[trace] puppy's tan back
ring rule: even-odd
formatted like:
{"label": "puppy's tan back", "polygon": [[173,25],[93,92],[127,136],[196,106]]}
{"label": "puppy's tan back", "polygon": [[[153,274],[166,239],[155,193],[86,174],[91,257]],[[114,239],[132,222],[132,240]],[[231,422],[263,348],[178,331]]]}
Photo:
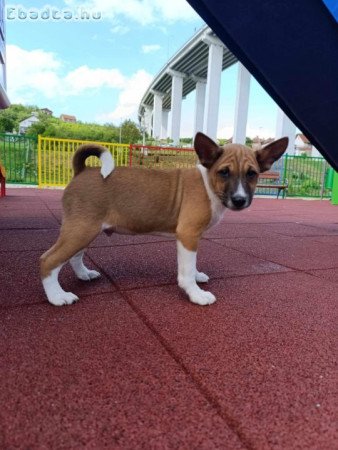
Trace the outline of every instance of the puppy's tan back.
{"label": "puppy's tan back", "polygon": [[203,217],[203,222],[210,220],[210,208],[200,173],[197,169],[178,169],[164,170],[118,167],[105,179],[103,179],[98,168],[87,168],[76,176],[66,188],[63,198],[65,220],[93,220],[98,221],[117,229],[124,229],[136,233],[148,233],[153,231],[175,233],[183,205],[185,210],[185,216],[191,215],[196,220],[199,216]]}

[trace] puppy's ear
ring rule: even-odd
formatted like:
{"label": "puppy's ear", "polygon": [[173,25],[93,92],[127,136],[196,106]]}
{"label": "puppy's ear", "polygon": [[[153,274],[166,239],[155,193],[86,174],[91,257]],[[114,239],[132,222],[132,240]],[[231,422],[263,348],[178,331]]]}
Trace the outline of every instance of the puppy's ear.
{"label": "puppy's ear", "polygon": [[199,158],[201,164],[205,167],[209,169],[222,154],[223,150],[212,140],[204,134],[200,132],[198,132],[195,137],[194,142],[194,147],[197,154]]}
{"label": "puppy's ear", "polygon": [[273,163],[279,159],[283,154],[287,148],[289,141],[288,137],[284,137],[277,140],[268,145],[261,149],[256,151],[255,152],[256,159],[260,168],[260,172],[263,172],[269,170]]}

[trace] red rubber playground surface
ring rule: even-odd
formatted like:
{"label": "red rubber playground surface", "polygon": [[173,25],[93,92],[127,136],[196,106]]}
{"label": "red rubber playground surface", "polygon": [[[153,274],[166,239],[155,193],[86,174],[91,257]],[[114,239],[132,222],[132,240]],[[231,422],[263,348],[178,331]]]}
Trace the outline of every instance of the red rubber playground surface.
{"label": "red rubber playground surface", "polygon": [[56,240],[61,218],[60,191],[28,189],[8,189],[8,196],[0,200],[0,291],[1,323],[0,327],[1,377],[0,402],[0,449],[20,449],[297,449],[333,450],[337,444],[336,388],[334,329],[336,323],[335,308],[338,298],[338,208],[325,201],[256,199],[248,210],[238,213],[228,212],[223,222],[205,235],[200,247],[199,268],[211,277],[208,287],[219,299],[213,306],[201,307],[191,304],[176,285],[175,241],[161,237],[99,236],[87,252],[87,265],[102,272],[102,279],[90,282],[78,281],[67,266],[59,276],[63,287],[79,295],[81,300],[73,306],[57,308],[47,303],[39,281],[38,258]]}

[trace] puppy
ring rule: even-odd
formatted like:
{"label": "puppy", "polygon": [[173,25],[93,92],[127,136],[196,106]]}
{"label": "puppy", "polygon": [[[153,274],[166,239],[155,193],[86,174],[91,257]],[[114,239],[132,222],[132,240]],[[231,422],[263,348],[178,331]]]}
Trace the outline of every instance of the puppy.
{"label": "puppy", "polygon": [[[248,207],[251,203],[260,172],[268,170],[274,162],[280,158],[288,146],[288,138],[282,138],[255,152],[243,145],[231,144],[220,147],[203,133],[197,133],[194,142],[194,147],[201,163],[194,168],[183,169],[160,170],[129,167],[114,167],[114,162],[110,153],[106,148],[93,144],[87,144],[78,148],[73,157],[74,177],[65,190],[63,197],[64,216],[58,240],[40,259],[41,276],[44,289],[50,303],[57,306],[73,304],[79,298],[74,294],[63,290],[58,281],[58,275],[63,265],[69,261],[77,277],[83,280],[91,280],[101,276],[97,271],[88,269],[83,262],[83,256],[85,249],[100,232],[129,234],[168,233],[176,236],[177,242],[178,274],[178,285],[185,291],[191,302],[201,305],[211,305],[216,299],[212,293],[203,290],[196,284],[208,282],[209,277],[205,274],[197,271],[196,262],[198,243],[204,231],[219,222],[227,208],[238,211]],[[101,159],[101,168],[90,168],[85,166],[86,158],[93,155]]]}

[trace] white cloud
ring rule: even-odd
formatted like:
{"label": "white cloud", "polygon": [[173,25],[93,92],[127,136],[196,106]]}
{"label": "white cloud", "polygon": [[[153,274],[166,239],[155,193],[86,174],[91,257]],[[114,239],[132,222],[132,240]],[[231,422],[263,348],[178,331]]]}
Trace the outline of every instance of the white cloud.
{"label": "white cloud", "polygon": [[148,45],[142,45],[142,52],[146,54],[155,52],[161,49],[161,46],[157,44],[152,44]]}
{"label": "white cloud", "polygon": [[119,24],[115,24],[110,30],[113,34],[122,35],[123,35],[127,34],[130,30],[130,28],[124,25]]}
{"label": "white cloud", "polygon": [[52,53],[41,50],[37,50],[27,51],[15,45],[7,45],[7,54],[8,88],[10,99],[15,99],[19,96],[24,98],[26,94],[30,99],[32,92],[39,93],[49,99],[53,98],[79,95],[85,91],[106,87],[114,89],[120,89],[124,88],[128,80],[119,69],[114,68],[110,69],[104,69],[98,68],[92,69],[85,65],[77,68],[69,72],[65,75],[60,74],[63,67],[62,62]]}
{"label": "white cloud", "polygon": [[67,95],[77,95],[88,89],[96,89],[104,87],[115,88],[120,89],[124,87],[126,81],[119,69],[92,69],[85,65],[84,65],[68,73],[62,80],[64,90],[69,91]]}
{"label": "white cloud", "polygon": [[38,91],[48,98],[53,97],[53,93],[58,89],[59,80],[57,74],[58,70],[62,67],[62,62],[58,60],[54,54],[50,52],[46,52],[42,50],[34,50],[29,52],[14,45],[7,45],[7,52],[8,91],[11,101],[15,102],[19,98],[25,98],[25,93],[29,100],[32,96],[32,91]]}
{"label": "white cloud", "polygon": [[101,12],[101,16],[104,21],[106,19],[111,20],[121,16],[128,19],[131,19],[143,25],[148,25],[152,23],[160,23],[164,21],[171,22],[196,20],[198,16],[196,13],[185,0],[172,0],[169,2],[162,0],[89,0],[85,1],[77,0],[64,0],[69,7],[75,8],[82,7],[88,11]]}
{"label": "white cloud", "polygon": [[35,103],[37,96],[41,95],[49,100],[60,100],[73,96],[87,95],[103,88],[119,90],[118,103],[114,111],[107,114],[105,119],[102,115],[101,121],[105,121],[131,117],[135,118],[138,105],[146,89],[154,77],[142,69],[130,76],[124,75],[119,69],[113,68],[109,69],[93,68],[84,65],[66,73],[62,73],[64,68],[62,63],[55,54],[41,50],[28,51],[14,45],[8,45],[7,50],[8,94],[12,103]]}
{"label": "white cloud", "polygon": [[100,122],[111,122],[128,118],[137,119],[137,109],[144,93],[149,86],[153,78],[150,74],[143,70],[139,70],[131,77],[127,81],[119,95],[117,107],[111,112],[105,113],[98,116],[97,119]]}

